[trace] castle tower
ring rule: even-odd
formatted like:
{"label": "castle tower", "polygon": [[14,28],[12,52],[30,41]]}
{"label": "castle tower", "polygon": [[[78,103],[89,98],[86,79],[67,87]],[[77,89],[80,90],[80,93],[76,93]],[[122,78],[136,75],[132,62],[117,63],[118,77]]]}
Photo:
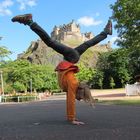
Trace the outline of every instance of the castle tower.
{"label": "castle tower", "polygon": [[70,25],[70,31],[73,32],[81,34],[80,33],[80,28],[78,24],[77,25],[73,19],[72,22],[68,25]]}
{"label": "castle tower", "polygon": [[88,32],[84,34],[86,35],[85,36],[87,39],[88,40],[94,37],[95,36],[91,33],[93,32]]}
{"label": "castle tower", "polygon": [[58,37],[60,28],[55,25],[52,32],[51,33],[51,38],[55,40],[58,40],[57,35]]}

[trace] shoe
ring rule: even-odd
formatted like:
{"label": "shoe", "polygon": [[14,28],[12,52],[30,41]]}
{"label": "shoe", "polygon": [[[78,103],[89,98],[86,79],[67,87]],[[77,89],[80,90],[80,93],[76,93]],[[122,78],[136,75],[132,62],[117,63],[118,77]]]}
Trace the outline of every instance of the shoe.
{"label": "shoe", "polygon": [[20,15],[16,16],[11,19],[12,22],[16,22],[23,23],[25,25],[29,24],[30,22],[31,20],[32,22],[32,14],[23,14],[25,15]]}
{"label": "shoe", "polygon": [[110,35],[112,35],[112,24],[111,20],[108,20],[108,22],[104,29],[104,33],[105,32]]}

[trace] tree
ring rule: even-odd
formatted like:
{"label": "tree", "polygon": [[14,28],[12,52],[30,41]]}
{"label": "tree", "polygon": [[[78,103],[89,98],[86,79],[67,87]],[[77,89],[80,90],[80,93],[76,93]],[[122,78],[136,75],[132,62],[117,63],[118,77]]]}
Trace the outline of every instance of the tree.
{"label": "tree", "polygon": [[134,76],[140,74],[140,48],[137,49],[132,51],[131,51],[128,56],[129,65],[128,66],[129,70],[131,73],[132,77],[136,77]]}
{"label": "tree", "polygon": [[0,46],[0,64],[4,63],[6,58],[10,59],[9,56],[11,54],[11,50],[10,52],[6,47],[2,46]]}
{"label": "tree", "polygon": [[13,88],[14,89],[18,92],[25,91],[26,88],[25,85],[19,82],[15,82],[15,84],[14,82],[12,86]]}
{"label": "tree", "polygon": [[[140,37],[140,1],[138,0],[117,0],[114,5],[111,5],[111,9],[113,9],[113,12],[112,19],[117,22],[116,23],[115,28],[116,28],[118,32],[118,36],[120,37],[120,40],[117,41],[118,45],[119,45],[124,48],[128,48],[128,56],[127,58],[129,63],[128,66],[129,72],[131,75],[131,77],[134,77],[135,75],[140,73],[140,64],[139,66],[140,60],[140,45],[139,41]],[[122,82],[123,84],[123,79]]]}
{"label": "tree", "polygon": [[95,75],[95,70],[91,68],[87,67],[82,63],[81,62],[78,66],[80,70],[77,74],[78,79],[81,81],[89,82],[93,77],[94,73]]}
{"label": "tree", "polygon": [[89,81],[89,85],[90,84],[92,88],[98,88],[102,89],[103,87],[103,72],[96,69],[96,71],[92,78],[93,79]]}
{"label": "tree", "polygon": [[117,22],[116,23],[115,28],[117,29],[120,40],[117,41],[119,45],[123,46],[121,47],[132,48],[136,48],[140,47],[139,38],[140,40],[140,17],[140,1],[138,0],[117,0],[114,5],[111,5],[111,9],[113,9],[113,12],[112,19]]}
{"label": "tree", "polygon": [[101,54],[97,63],[97,68],[98,70],[103,72],[104,73],[104,77],[103,84],[105,88],[109,88],[110,87],[109,83],[110,79],[110,77],[113,77],[116,87],[120,87],[124,86],[124,84],[130,80],[130,73],[128,67],[128,62],[127,49],[120,48],[122,49],[117,49],[110,52],[105,53]]}
{"label": "tree", "polygon": [[110,77],[110,87],[113,89],[115,85],[113,77]]}
{"label": "tree", "polygon": [[24,88],[25,92],[27,91],[30,91],[30,85],[31,87],[30,82],[32,79],[32,89],[35,91],[43,91],[47,90],[51,91],[54,90],[59,89],[55,72],[54,71],[54,67],[50,65],[46,66],[33,64],[30,63],[26,60],[17,60],[13,62],[10,62],[2,66],[5,71],[6,74],[7,72],[7,79],[6,77],[7,84],[11,85],[14,88],[18,91],[23,91]]}
{"label": "tree", "polygon": [[[0,46],[0,64],[1,64],[6,61],[3,59],[7,58],[10,59],[9,56],[11,54],[11,50],[10,52],[5,46]],[[0,37],[0,41],[2,39],[1,35]]]}

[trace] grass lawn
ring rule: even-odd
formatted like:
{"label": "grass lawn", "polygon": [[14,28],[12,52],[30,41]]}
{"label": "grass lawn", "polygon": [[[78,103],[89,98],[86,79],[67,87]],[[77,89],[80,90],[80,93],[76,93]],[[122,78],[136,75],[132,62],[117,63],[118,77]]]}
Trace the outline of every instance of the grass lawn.
{"label": "grass lawn", "polygon": [[125,88],[119,88],[117,89],[91,89],[91,92],[93,92],[93,95],[99,95],[112,94],[125,93]]}
{"label": "grass lawn", "polygon": [[111,105],[136,105],[140,106],[140,99],[137,100],[137,99],[133,100],[100,100],[96,103],[106,104]]}
{"label": "grass lawn", "polygon": [[132,96],[128,97],[130,96],[125,96],[121,97],[120,95],[120,97],[118,96],[117,98],[112,96],[113,97],[104,98],[101,96],[99,95],[108,95],[112,94],[110,95],[121,94],[125,94],[125,88],[121,88],[119,89],[95,89],[91,90],[93,96],[98,99],[97,103],[101,104],[114,105],[135,105],[140,106],[140,96]]}

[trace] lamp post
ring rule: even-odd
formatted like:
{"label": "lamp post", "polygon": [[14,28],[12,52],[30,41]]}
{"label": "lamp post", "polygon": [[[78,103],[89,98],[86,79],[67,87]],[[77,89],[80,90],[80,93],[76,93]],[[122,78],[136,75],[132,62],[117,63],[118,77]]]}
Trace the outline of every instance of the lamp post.
{"label": "lamp post", "polygon": [[1,86],[2,96],[4,96],[4,91],[3,78],[3,71],[0,71],[1,82]]}
{"label": "lamp post", "polygon": [[30,79],[30,91],[32,95],[32,79]]}
{"label": "lamp post", "polygon": [[[4,95],[4,91],[3,78],[3,74],[2,76],[3,72],[4,71],[0,71],[1,84],[1,93],[3,97]],[[2,40],[2,37],[0,35],[0,40]]]}

